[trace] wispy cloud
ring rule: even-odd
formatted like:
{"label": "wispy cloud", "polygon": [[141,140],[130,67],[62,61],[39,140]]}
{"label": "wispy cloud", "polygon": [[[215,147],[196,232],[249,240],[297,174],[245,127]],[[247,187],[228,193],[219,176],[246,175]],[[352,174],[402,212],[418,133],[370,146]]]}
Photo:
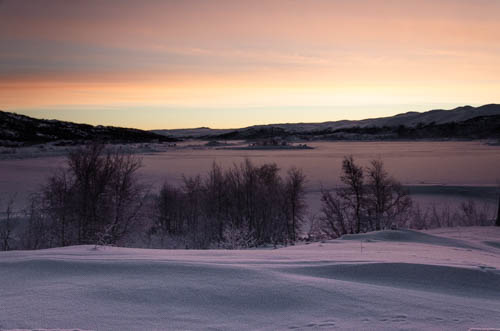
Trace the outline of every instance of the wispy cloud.
{"label": "wispy cloud", "polygon": [[[500,99],[500,20],[500,2],[491,0],[403,1],[320,0],[302,1],[270,0],[265,2],[220,0],[164,1],[153,0],[141,2],[125,0],[115,3],[99,1],[59,1],[6,0],[0,7],[0,107],[25,110],[65,106],[69,114],[82,112],[85,104],[105,107],[124,107],[132,119],[135,109],[152,110],[162,106],[174,109],[227,107],[244,118],[246,107],[317,107],[308,114],[312,121],[327,115],[334,120],[337,114],[320,107],[347,105],[366,107],[365,116],[377,116],[369,111],[380,111],[373,105],[437,103],[448,103],[452,100],[496,102]],[[209,119],[208,112],[191,118],[194,127]],[[127,108],[131,104],[139,108]]]}

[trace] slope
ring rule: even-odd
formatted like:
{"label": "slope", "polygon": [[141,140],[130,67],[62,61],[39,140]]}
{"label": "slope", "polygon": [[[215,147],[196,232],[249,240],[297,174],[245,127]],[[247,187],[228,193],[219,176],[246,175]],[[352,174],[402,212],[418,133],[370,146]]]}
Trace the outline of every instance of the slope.
{"label": "slope", "polygon": [[376,241],[340,240],[278,249],[245,250],[241,251],[209,250],[205,251],[128,249],[108,247],[79,246],[37,251],[21,251],[0,253],[0,329],[25,328],[77,328],[90,330],[241,329],[318,329],[322,328],[361,329],[426,329],[453,330],[474,327],[498,327],[500,323],[500,249],[492,247],[488,250],[461,248],[472,241],[491,240],[500,235],[500,229],[488,228],[489,235],[484,236],[483,228],[468,228],[468,241],[456,246],[448,246],[380,238]]}

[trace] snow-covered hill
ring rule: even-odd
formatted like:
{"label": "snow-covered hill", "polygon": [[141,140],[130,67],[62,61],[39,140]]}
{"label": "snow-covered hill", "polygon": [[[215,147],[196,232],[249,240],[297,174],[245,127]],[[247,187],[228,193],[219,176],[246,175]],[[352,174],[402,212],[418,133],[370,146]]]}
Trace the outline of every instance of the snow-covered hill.
{"label": "snow-covered hill", "polygon": [[165,129],[153,130],[151,131],[157,134],[175,137],[182,139],[183,138],[195,138],[204,137],[223,134],[231,132],[236,129],[213,129],[206,127],[201,127],[199,128],[177,129]]}
{"label": "snow-covered hill", "polygon": [[0,329],[73,328],[92,330],[170,330],[225,329],[230,330],[339,329],[360,330],[364,329],[463,330],[474,327],[491,328],[500,326],[500,245],[500,228],[477,227],[433,230],[429,232],[393,231],[366,234],[356,237],[277,249],[241,250],[155,250],[81,246],[35,251],[0,252]]}
{"label": "snow-covered hill", "polygon": [[[409,112],[389,117],[367,119],[356,121],[345,120],[320,123],[300,124],[279,124],[270,126],[278,127],[295,132],[330,130],[354,127],[379,127],[388,126],[392,127],[397,126],[404,125],[408,127],[413,127],[419,125],[433,124],[442,124],[454,122],[462,122],[476,117],[485,116],[491,116],[500,115],[500,105],[496,104],[491,104],[478,107],[466,106],[460,107],[450,110],[444,110],[440,109],[423,112]],[[266,126],[254,126],[257,128]]]}
{"label": "snow-covered hill", "polygon": [[351,120],[332,121],[319,123],[287,123],[279,124],[257,125],[239,129],[211,129],[206,127],[191,129],[161,130],[152,130],[156,133],[181,138],[192,137],[190,138],[211,137],[238,136],[238,138],[244,138],[248,136],[262,134],[268,134],[270,130],[274,130],[276,134],[280,134],[285,133],[289,135],[319,132],[340,130],[352,128],[375,128],[405,126],[410,128],[418,126],[433,125],[441,125],[449,123],[461,123],[478,117],[495,116],[500,116],[500,104],[489,104],[478,107],[464,106],[449,110],[436,109],[425,112],[410,112],[388,117],[367,119],[355,121]]}

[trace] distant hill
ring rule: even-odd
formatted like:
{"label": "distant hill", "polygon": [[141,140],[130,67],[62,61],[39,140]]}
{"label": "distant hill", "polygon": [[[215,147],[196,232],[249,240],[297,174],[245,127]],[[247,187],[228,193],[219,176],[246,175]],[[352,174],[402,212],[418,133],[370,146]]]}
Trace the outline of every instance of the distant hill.
{"label": "distant hill", "polygon": [[388,117],[351,121],[347,120],[318,123],[308,123],[257,125],[239,129],[212,129],[204,127],[191,129],[159,130],[146,131],[142,130],[109,126],[95,126],[62,121],[37,119],[18,114],[0,111],[0,145],[8,146],[44,143],[57,141],[68,144],[96,140],[112,143],[154,142],[172,142],[187,138],[218,140],[255,140],[273,137],[294,138],[309,140],[386,140],[409,139],[500,139],[500,104],[489,104],[478,107],[464,106],[449,110],[431,110],[423,113],[411,112]]}
{"label": "distant hill", "polygon": [[37,119],[26,116],[8,112],[0,111],[0,145],[19,145],[34,144],[58,141],[62,143],[73,143],[98,140],[110,143],[125,143],[140,142],[163,141],[169,142],[179,140],[163,135],[159,135],[149,131],[126,128],[107,126],[95,126],[55,120],[47,120]]}
{"label": "distant hill", "polygon": [[358,140],[408,139],[447,138],[481,139],[486,138],[498,138],[500,134],[500,104],[489,104],[478,107],[464,106],[449,110],[436,109],[425,112],[409,112],[389,117],[377,118],[354,121],[346,120],[317,123],[295,123],[259,125],[238,129],[226,129],[222,130],[205,128],[172,130],[156,130],[152,132],[185,138],[220,139],[256,139],[280,136],[281,137],[294,136],[304,139]]}
{"label": "distant hill", "polygon": [[158,134],[170,136],[180,138],[195,138],[208,136],[217,135],[228,133],[237,130],[235,129],[213,129],[206,127],[199,127],[201,128],[178,129],[168,129],[152,130],[150,131]]}

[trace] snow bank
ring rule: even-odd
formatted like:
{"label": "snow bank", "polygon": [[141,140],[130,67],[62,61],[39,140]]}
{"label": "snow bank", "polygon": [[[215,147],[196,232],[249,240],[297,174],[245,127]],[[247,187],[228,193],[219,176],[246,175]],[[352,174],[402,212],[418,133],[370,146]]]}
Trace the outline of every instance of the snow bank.
{"label": "snow bank", "polygon": [[[219,250],[157,250],[78,246],[37,251],[6,252],[0,254],[0,329],[70,328],[75,327],[86,330],[259,329],[268,330],[321,328],[360,329],[411,329],[466,330],[470,328],[491,328],[500,327],[500,249],[480,243],[500,237],[500,228],[462,228],[459,236],[455,228],[441,233],[405,231],[365,234],[355,238],[276,249],[223,251]],[[439,240],[449,244],[440,245]]]}
{"label": "snow bank", "polygon": [[386,230],[382,231],[379,231],[361,234],[351,235],[346,235],[342,236],[341,240],[352,240],[375,241],[383,241],[417,243],[445,246],[464,248],[472,248],[472,246],[460,240],[436,236],[412,230]]}

